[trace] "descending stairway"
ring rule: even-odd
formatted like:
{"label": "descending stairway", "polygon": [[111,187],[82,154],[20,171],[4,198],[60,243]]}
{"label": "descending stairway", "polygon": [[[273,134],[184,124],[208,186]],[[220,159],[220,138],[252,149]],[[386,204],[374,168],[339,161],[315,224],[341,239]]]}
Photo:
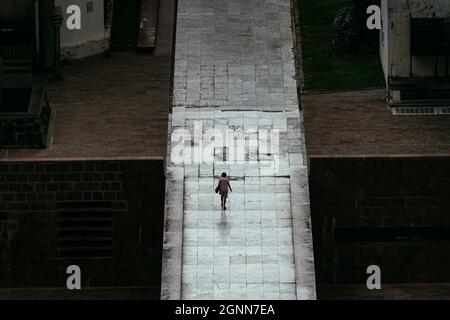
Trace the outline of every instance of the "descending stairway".
{"label": "descending stairway", "polygon": [[22,89],[9,89],[4,91],[0,96],[0,112],[26,112],[28,109],[29,102],[31,91],[31,89],[24,88]]}
{"label": "descending stairway", "polygon": [[51,112],[44,86],[33,82],[33,45],[30,39],[30,29],[28,25],[12,24],[0,24],[0,148],[41,148],[46,146],[48,141],[47,136]]}
{"label": "descending stairway", "polygon": [[28,108],[32,84],[32,62],[31,57],[3,57],[0,62],[0,112],[26,112]]}
{"label": "descending stairway", "polygon": [[1,88],[28,88],[32,86],[32,61],[31,56],[27,57],[12,57],[4,56],[1,59]]}

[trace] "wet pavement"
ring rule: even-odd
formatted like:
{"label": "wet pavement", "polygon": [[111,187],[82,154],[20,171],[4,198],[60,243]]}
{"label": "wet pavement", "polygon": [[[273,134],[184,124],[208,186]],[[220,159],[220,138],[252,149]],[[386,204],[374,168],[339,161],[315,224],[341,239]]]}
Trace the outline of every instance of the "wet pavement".
{"label": "wet pavement", "polygon": [[[290,1],[260,0],[194,1],[180,0],[178,5],[174,81],[174,98],[169,130],[170,134],[167,165],[166,203],[162,290],[162,299],[315,299],[315,281],[309,205],[308,172],[305,161],[302,115],[299,111],[295,75],[291,22]],[[228,210],[222,210],[219,196],[213,191],[222,172],[228,172],[233,192],[229,194]],[[216,144],[208,149],[212,140]]]}

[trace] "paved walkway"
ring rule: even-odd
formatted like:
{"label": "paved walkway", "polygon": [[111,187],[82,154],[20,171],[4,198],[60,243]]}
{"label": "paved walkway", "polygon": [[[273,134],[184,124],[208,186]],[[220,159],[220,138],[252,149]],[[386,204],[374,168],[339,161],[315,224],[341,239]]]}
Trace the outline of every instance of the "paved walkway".
{"label": "paved walkway", "polygon": [[[305,157],[301,115],[298,110],[291,26],[290,0],[179,0],[178,7],[174,83],[174,105],[170,123],[171,141],[168,149],[166,206],[162,288],[162,299],[315,299],[315,284],[309,209],[308,176],[304,161]],[[217,129],[215,138],[228,130],[242,139],[229,140],[206,153],[213,162],[201,162],[196,156],[209,142],[208,130]],[[217,177],[223,172],[230,174],[233,191],[230,195],[228,209],[221,210],[219,196],[214,193]],[[251,141],[244,151],[235,146],[236,141]],[[180,139],[180,129],[187,129],[192,136]],[[265,129],[269,136],[261,134]]]}

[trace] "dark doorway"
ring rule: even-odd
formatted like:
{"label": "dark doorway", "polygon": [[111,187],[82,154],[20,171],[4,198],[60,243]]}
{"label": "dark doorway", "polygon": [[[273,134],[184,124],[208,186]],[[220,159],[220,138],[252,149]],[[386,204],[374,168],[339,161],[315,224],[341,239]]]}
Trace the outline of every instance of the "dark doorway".
{"label": "dark doorway", "polygon": [[111,49],[113,51],[124,51],[135,50],[137,46],[139,27],[139,21],[141,5],[142,0],[130,0],[126,1],[114,1],[112,30]]}

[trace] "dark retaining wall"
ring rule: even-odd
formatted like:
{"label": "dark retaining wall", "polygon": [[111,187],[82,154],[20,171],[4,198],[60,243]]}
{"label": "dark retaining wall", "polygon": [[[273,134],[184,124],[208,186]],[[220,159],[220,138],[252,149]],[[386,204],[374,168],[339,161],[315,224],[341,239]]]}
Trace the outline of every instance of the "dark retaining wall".
{"label": "dark retaining wall", "polygon": [[380,266],[383,283],[425,283],[450,282],[450,158],[417,159],[312,159],[310,166],[311,205],[317,279],[319,284],[365,284],[367,278],[366,267],[373,264]]}
{"label": "dark retaining wall", "polygon": [[[163,161],[86,161],[82,162],[52,162],[0,163],[0,287],[65,287],[67,266],[73,264],[80,265],[82,272],[82,286],[87,287],[149,286],[155,289],[155,300],[159,297],[165,183]],[[81,251],[69,251],[81,246]],[[79,236],[84,234],[88,234],[86,240]],[[96,247],[101,247],[99,252]]]}

